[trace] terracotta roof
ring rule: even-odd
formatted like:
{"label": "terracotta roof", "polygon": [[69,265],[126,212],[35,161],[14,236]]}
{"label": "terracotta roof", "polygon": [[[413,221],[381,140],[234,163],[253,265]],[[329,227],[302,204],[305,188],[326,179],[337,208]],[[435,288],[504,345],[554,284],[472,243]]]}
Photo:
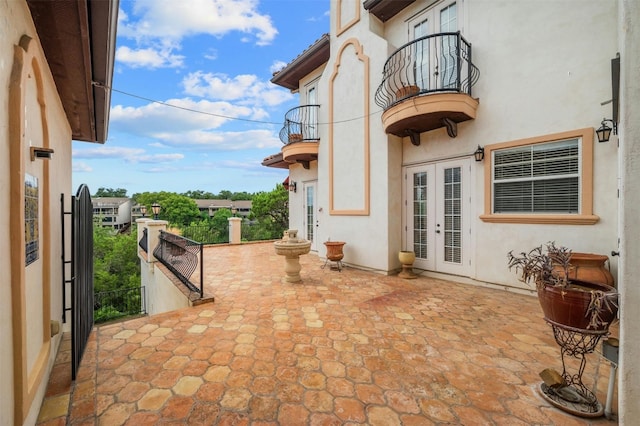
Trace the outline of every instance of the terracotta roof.
{"label": "terracotta roof", "polygon": [[307,75],[312,71],[328,61],[330,54],[329,34],[325,34],[280,71],[275,73],[270,82],[292,90],[298,90],[300,79]]}

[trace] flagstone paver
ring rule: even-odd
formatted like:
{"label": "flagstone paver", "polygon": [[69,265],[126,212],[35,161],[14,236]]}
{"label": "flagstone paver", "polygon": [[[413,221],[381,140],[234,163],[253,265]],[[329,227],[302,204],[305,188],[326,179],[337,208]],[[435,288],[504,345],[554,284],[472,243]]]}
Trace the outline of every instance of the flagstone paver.
{"label": "flagstone paver", "polygon": [[[551,406],[538,394],[539,372],[548,367],[561,369],[559,350],[549,326],[543,321],[536,297],[423,277],[406,281],[394,276],[386,276],[345,267],[342,272],[321,268],[323,261],[313,254],[301,256],[303,282],[295,284],[284,282],[284,260],[273,252],[272,242],[234,246],[207,247],[205,253],[205,293],[215,295],[214,303],[97,327],[92,334],[75,385],[65,380],[57,365],[40,416],[40,424],[155,424],[164,422],[181,424],[330,425],[355,424],[386,425],[475,424],[541,424],[545,425],[616,424],[602,417],[593,420],[574,417]],[[605,403],[610,364],[594,353],[590,358],[585,374],[586,383],[597,387],[598,398]],[[58,357],[67,363],[69,346],[66,342]],[[70,412],[62,414],[64,401],[70,401]]]}

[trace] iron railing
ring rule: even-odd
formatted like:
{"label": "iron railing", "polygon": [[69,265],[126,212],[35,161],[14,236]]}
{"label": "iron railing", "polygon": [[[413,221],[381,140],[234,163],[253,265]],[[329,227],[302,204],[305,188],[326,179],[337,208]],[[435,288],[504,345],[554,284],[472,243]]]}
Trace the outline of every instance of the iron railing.
{"label": "iron railing", "polygon": [[[158,244],[153,252],[154,257],[169,269],[190,291],[199,293],[201,299],[203,296],[203,244],[181,236],[169,233],[165,231],[160,231]],[[199,287],[191,281],[192,276],[199,265]]]}
{"label": "iron railing", "polygon": [[112,320],[134,315],[145,314],[147,313],[146,309],[145,286],[133,287],[94,293],[94,321],[98,323]]}
{"label": "iron railing", "polygon": [[148,228],[144,228],[143,230],[143,234],[138,244],[139,244],[140,248],[146,253],[148,253],[148,236],[147,238],[148,232]]}
{"label": "iron railing", "polygon": [[181,228],[181,233],[183,237],[205,244],[212,244],[229,243],[229,237],[228,224],[226,224],[220,228],[222,229],[215,229],[214,227],[206,225],[194,225]]}
{"label": "iron railing", "polygon": [[479,70],[472,64],[472,55],[471,44],[464,39],[459,31],[438,33],[419,38],[404,45],[395,51],[387,60],[384,66],[382,83],[378,88],[375,95],[376,104],[385,110],[399,102],[405,99],[424,94],[442,92],[457,92],[472,95],[472,87],[477,81],[479,77]]}
{"label": "iron railing", "polygon": [[319,141],[318,122],[318,117],[319,105],[305,105],[290,109],[285,115],[285,121],[284,126],[280,131],[279,138],[285,144],[309,141]]}

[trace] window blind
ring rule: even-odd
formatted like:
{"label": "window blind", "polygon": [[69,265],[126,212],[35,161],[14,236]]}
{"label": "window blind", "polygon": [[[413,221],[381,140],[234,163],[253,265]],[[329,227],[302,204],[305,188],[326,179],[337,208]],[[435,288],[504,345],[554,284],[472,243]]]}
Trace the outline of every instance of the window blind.
{"label": "window blind", "polygon": [[563,141],[538,144],[495,151],[493,157],[493,213],[579,213],[580,191],[580,139],[572,139]]}

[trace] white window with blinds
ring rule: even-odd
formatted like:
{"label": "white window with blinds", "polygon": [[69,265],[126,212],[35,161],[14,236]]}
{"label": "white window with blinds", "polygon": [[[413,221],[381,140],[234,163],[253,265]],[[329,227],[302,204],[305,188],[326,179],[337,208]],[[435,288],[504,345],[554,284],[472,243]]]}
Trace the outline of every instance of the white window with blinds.
{"label": "white window with blinds", "polygon": [[580,214],[581,198],[581,138],[573,138],[565,140],[527,145],[495,150],[492,153],[492,213],[498,214]]}

